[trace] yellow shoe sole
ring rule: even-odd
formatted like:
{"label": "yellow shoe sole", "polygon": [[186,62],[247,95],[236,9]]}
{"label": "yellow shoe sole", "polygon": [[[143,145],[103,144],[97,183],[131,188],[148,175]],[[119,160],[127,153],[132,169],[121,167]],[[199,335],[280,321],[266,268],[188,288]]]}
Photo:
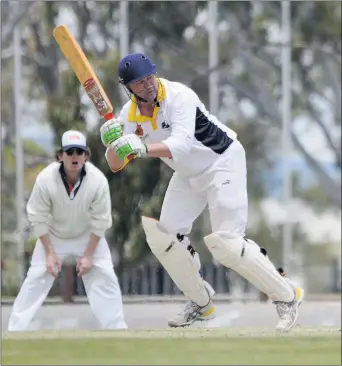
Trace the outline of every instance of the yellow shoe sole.
{"label": "yellow shoe sole", "polygon": [[215,313],[215,309],[213,305],[211,308],[210,306],[210,309],[203,313],[198,319],[200,321],[205,321],[210,320],[214,318],[215,318],[216,314]]}

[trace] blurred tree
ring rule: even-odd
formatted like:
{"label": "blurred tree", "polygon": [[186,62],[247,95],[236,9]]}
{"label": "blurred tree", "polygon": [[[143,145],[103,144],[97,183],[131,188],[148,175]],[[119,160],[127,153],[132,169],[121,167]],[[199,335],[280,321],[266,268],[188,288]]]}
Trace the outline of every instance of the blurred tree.
{"label": "blurred tree", "polygon": [[[16,229],[17,225],[16,214],[16,198],[14,193],[15,181],[15,154],[14,147],[9,144],[2,146],[1,205],[2,205],[1,226],[1,240],[2,258],[5,265],[2,272],[10,273],[10,281],[7,280],[3,282],[3,293],[7,293],[10,288],[15,287],[17,279],[17,272],[15,266],[17,254],[16,249]],[[32,141],[24,140],[24,164],[25,168],[24,172],[25,182],[24,180],[25,200],[27,200],[31,191],[37,175],[48,163],[51,158],[45,151]],[[24,231],[28,232],[29,229],[27,225]],[[24,225],[29,224],[25,221]]]}
{"label": "blurred tree", "polygon": [[[307,127],[312,129],[317,128],[325,139],[326,145],[335,159],[335,166],[341,171],[341,57],[341,18],[340,3],[328,2],[309,3],[299,2],[291,3],[292,11],[292,27],[293,41],[292,45],[293,71],[293,82],[292,86],[294,132],[300,117],[306,120]],[[232,75],[230,64],[221,82],[227,83],[233,87],[239,98],[248,98],[256,107],[261,118],[266,118],[271,124],[280,127],[281,123],[281,116],[279,111],[280,93],[280,44],[271,42],[270,37],[279,37],[281,11],[279,2],[269,2],[265,3],[254,3],[249,12],[233,11],[226,12],[227,20],[235,30],[229,35],[235,46],[228,50],[229,54],[233,52],[238,58],[240,75]],[[308,165],[316,175],[331,204],[337,207],[341,207],[341,182],[337,180],[326,171],[297,134],[293,132],[292,137],[294,145],[298,152],[302,154]],[[234,6],[247,6],[224,2],[222,6],[222,13]],[[246,27],[247,18],[250,19],[251,27]],[[270,33],[273,25],[273,34]]]}
{"label": "blurred tree", "polygon": [[[248,160],[249,190],[252,201],[259,200],[264,193],[263,179],[264,173],[274,161],[275,153],[280,140],[279,135],[281,120],[279,108],[281,75],[279,58],[281,45],[271,39],[279,38],[280,16],[280,7],[278,2],[219,2],[220,64],[220,118],[237,131],[246,148]],[[55,135],[55,146],[59,144],[61,135],[66,129],[75,128],[86,130],[86,124],[93,109],[72,71],[60,51],[52,36],[52,31],[63,14],[67,14],[77,29],[77,37],[96,70],[113,104],[119,107],[120,101],[116,72],[118,60],[119,22],[118,2],[52,2],[30,4],[24,22],[23,51],[26,70],[27,92],[32,100],[44,100],[47,118]],[[302,116],[307,119],[309,127],[317,126],[325,137],[328,147],[335,156],[336,166],[341,167],[340,144],[341,109],[340,102],[340,17],[336,3],[329,2],[311,3],[292,3],[293,21],[293,93],[294,117]],[[139,1],[129,3],[129,15],[131,51],[142,49],[151,56],[158,65],[159,74],[168,78],[181,81],[193,87],[207,105],[208,97],[208,71],[206,2],[151,2]],[[110,243],[119,269],[135,264],[149,252],[141,231],[140,218],[141,213],[153,216],[158,216],[171,171],[156,159],[133,161],[121,172],[112,175],[104,159],[104,150],[98,134],[99,118],[88,130],[89,145],[92,149],[92,161],[106,174],[111,188],[114,225],[109,233]],[[292,133],[295,146],[318,176],[330,203],[337,205],[340,201],[340,182],[336,182],[321,166],[297,135]],[[198,241],[207,228],[200,219],[194,227],[194,235]],[[320,110],[318,99],[330,106],[331,115],[326,122],[326,112]],[[9,127],[12,110],[2,109]],[[11,91],[8,83],[4,91],[8,96]],[[11,72],[11,64],[7,63],[7,75]],[[271,239],[265,234],[266,241]]]}
{"label": "blurred tree", "polygon": [[[85,3],[66,4],[54,2],[41,3],[30,16],[29,29],[30,34],[25,41],[26,50],[31,56],[40,54],[40,58],[35,60],[31,57],[30,62],[34,72],[33,77],[35,81],[39,80],[38,95],[44,95],[46,102],[46,113],[55,137],[55,146],[59,146],[61,135],[65,130],[73,128],[85,131],[85,114],[92,105],[81,103],[82,92],[80,85],[69,65],[63,70],[61,66],[66,63],[52,36],[46,38],[45,31],[52,35],[52,31],[56,23],[56,19],[61,8],[73,9],[78,15],[78,25],[79,35],[78,39],[98,73],[108,94],[114,105],[119,103],[119,92],[116,78],[105,77],[117,68],[118,54],[109,49],[104,52],[101,59],[97,59],[95,45],[87,46],[88,39],[87,35],[88,29],[92,22],[90,15],[91,4]],[[141,236],[134,233],[139,230],[141,210],[153,215],[157,214],[161,202],[153,196],[154,192],[164,188],[161,177],[162,171],[159,160],[134,161],[122,173],[112,174],[109,170],[104,158],[104,150],[96,128],[96,132],[88,131],[88,139],[92,152],[92,162],[106,173],[112,192],[113,218],[113,226],[108,236],[119,271],[128,263],[138,261],[146,248],[145,240],[141,240]],[[125,245],[130,241],[130,236],[140,238],[137,253],[125,254]],[[108,9],[107,3],[97,9],[100,15],[102,8]],[[103,16],[108,19],[108,12],[103,11]],[[107,37],[104,31],[103,38]]]}

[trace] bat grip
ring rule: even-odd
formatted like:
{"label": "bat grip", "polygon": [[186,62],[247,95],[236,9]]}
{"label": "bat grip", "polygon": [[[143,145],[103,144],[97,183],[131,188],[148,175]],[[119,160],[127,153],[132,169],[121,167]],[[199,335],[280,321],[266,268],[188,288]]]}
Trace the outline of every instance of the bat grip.
{"label": "bat grip", "polygon": [[104,115],[104,119],[107,121],[114,118],[115,117],[113,113],[111,112],[108,113]]}
{"label": "bat grip", "polygon": [[[115,117],[113,113],[111,112],[108,113],[104,115],[104,119],[107,121],[114,118]],[[127,158],[127,159],[131,161],[131,160],[135,159],[135,155],[131,154],[132,155],[128,155]]]}

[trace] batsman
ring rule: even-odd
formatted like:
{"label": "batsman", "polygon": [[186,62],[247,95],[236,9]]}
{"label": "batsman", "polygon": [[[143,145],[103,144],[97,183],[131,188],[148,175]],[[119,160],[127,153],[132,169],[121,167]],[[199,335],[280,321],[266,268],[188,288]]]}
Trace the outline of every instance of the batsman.
{"label": "batsman", "polygon": [[208,204],[212,233],[203,239],[214,258],[224,266],[230,268],[246,279],[257,288],[268,295],[275,305],[280,319],[275,328],[279,331],[286,332],[295,325],[298,315],[298,307],[303,298],[304,291],[286,278],[282,277],[263,250],[253,241],[245,237],[248,209],[246,162],[245,150],[237,138],[237,134],[208,112],[196,93],[190,88],[179,82],[173,82],[157,76],[156,67],[146,55],[139,53],[132,53],[121,59],[118,70],[119,81],[125,89],[130,99],[123,107],[118,117],[105,122],[100,129],[102,142],[107,148],[105,155],[112,172],[119,171],[135,158],[159,158],[171,168],[174,172],[165,195],[159,220],[142,216],[142,224],[146,234],[146,239],[151,250],[167,271],[174,282],[189,300],[184,309],[167,323],[172,327],[180,327],[189,325],[195,322],[212,319],[215,315],[212,299],[215,290],[200,276],[200,262],[199,257],[187,237],[191,231],[194,220],[198,217]]}

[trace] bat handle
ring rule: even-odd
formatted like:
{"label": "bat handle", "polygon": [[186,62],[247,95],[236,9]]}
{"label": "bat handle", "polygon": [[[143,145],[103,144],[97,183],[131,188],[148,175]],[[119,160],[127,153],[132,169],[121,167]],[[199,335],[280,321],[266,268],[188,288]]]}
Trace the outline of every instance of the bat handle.
{"label": "bat handle", "polygon": [[[115,117],[113,113],[111,112],[108,113],[104,115],[104,119],[107,121],[114,118]],[[132,153],[131,155],[128,155],[127,158],[128,160],[132,160],[136,158],[135,157]]]}
{"label": "bat handle", "polygon": [[113,113],[111,112],[108,113],[104,115],[104,119],[107,121],[114,118],[115,117]]}

